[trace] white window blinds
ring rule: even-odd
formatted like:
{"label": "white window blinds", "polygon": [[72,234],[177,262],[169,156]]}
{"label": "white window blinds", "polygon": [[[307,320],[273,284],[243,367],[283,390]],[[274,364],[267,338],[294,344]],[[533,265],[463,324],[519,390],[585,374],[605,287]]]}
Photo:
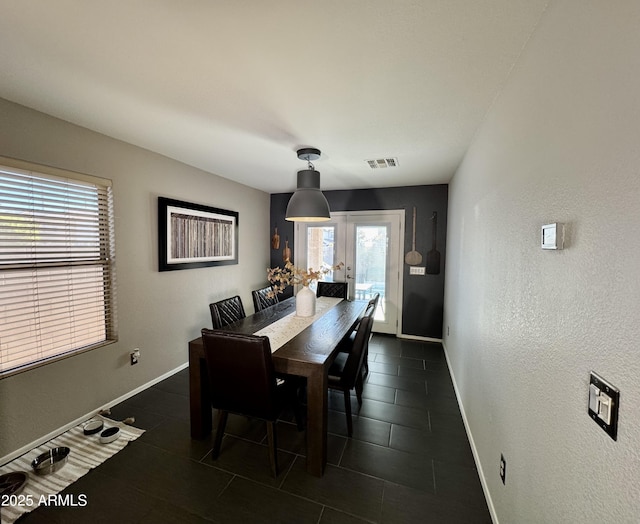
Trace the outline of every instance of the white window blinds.
{"label": "white window blinds", "polygon": [[0,377],[116,340],[113,216],[112,193],[110,181],[8,159],[0,158]]}

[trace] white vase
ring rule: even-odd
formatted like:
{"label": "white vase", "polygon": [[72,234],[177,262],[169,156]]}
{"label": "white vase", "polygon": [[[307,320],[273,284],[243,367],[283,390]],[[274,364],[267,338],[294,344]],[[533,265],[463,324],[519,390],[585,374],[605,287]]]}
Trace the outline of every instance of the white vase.
{"label": "white vase", "polygon": [[316,296],[314,292],[306,286],[303,286],[298,292],[296,296],[296,315],[300,317],[310,317],[316,315]]}

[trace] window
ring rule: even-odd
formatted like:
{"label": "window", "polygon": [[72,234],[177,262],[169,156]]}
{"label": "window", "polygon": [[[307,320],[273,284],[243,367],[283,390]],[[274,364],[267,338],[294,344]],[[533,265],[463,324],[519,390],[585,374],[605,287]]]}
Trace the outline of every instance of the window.
{"label": "window", "polygon": [[116,340],[114,251],[112,189],[111,181],[0,157],[0,377],[5,376],[103,345]]}

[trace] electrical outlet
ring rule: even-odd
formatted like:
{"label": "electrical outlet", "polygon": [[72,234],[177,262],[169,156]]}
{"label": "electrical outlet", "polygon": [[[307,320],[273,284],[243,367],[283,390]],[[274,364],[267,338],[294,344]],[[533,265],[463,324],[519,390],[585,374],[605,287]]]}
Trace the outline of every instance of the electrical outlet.
{"label": "electrical outlet", "polygon": [[138,363],[140,358],[140,352],[139,348],[136,348],[130,353],[131,365],[134,365]]}
{"label": "electrical outlet", "polygon": [[506,484],[506,461],[503,455],[501,453],[500,462],[500,477],[502,481],[503,484]]}

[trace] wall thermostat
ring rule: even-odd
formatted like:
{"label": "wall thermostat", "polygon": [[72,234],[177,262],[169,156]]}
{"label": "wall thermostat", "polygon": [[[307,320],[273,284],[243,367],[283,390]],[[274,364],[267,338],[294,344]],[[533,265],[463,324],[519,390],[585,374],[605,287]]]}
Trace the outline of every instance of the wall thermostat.
{"label": "wall thermostat", "polygon": [[541,228],[541,245],[542,249],[559,250],[564,248],[564,224],[560,223],[553,223],[551,224],[543,225]]}

